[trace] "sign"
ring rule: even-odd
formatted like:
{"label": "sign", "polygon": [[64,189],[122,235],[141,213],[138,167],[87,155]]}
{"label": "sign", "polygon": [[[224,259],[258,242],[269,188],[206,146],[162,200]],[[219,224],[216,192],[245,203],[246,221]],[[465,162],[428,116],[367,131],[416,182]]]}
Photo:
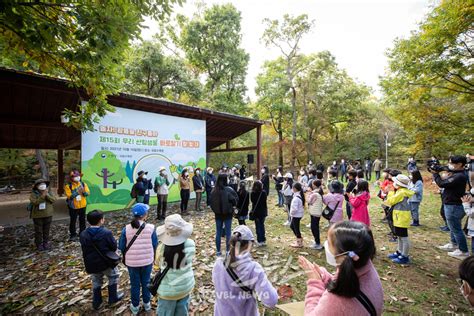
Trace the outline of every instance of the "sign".
{"label": "sign", "polygon": [[[188,166],[192,171],[198,167],[204,170],[206,166],[206,122],[202,120],[197,120],[158,114],[116,107],[116,112],[106,114],[99,123],[94,124],[95,131],[82,133],[81,150],[83,181],[88,184],[91,193],[88,199],[87,211],[99,209],[104,211],[122,209],[133,204],[130,192],[140,170],[148,171],[148,177],[153,183],[160,167],[165,167],[170,181],[168,202],[179,201],[180,197],[178,178],[184,168]],[[156,193],[150,189],[150,204],[157,204]]]}

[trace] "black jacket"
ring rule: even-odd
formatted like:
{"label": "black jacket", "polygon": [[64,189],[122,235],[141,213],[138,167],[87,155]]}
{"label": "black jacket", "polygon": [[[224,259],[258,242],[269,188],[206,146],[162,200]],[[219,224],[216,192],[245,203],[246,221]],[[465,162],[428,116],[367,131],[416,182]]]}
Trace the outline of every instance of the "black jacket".
{"label": "black jacket", "polygon": [[280,176],[275,175],[274,177],[275,185],[275,189],[278,191],[282,190],[284,180],[283,176],[278,177]]}
{"label": "black jacket", "polygon": [[255,218],[263,218],[267,216],[268,216],[267,199],[267,195],[265,190],[264,190],[260,192],[252,192],[250,196],[250,199],[252,203],[252,210]]}
{"label": "black jacket", "polygon": [[205,183],[206,191],[211,191],[213,187],[216,183],[216,177],[212,174],[207,173],[205,177]]}
{"label": "black jacket", "polygon": [[194,190],[203,190],[204,188],[204,181],[201,175],[199,175],[195,174],[192,178],[192,179]]}
{"label": "black jacket", "polygon": [[153,189],[153,185],[151,180],[149,179],[147,179],[137,178],[136,183],[137,196],[145,196],[148,189]]}
{"label": "black jacket", "polygon": [[447,178],[443,180],[439,174],[433,174],[434,180],[439,187],[444,189],[442,196],[443,204],[450,205],[462,205],[461,197],[465,194],[466,186],[468,180],[463,170],[456,170],[458,171],[453,171],[451,175]]}
{"label": "black jacket", "polygon": [[250,194],[251,193],[246,191],[241,194],[239,194],[239,200],[237,204],[237,208],[239,211],[239,216],[247,216],[249,211]]}
{"label": "black jacket", "polygon": [[237,205],[239,199],[237,194],[232,188],[227,186],[222,190],[218,191],[214,189],[211,193],[211,208],[215,214],[215,217],[221,219],[227,219],[233,217],[233,207]]}
{"label": "black jacket", "polygon": [[104,256],[109,251],[117,251],[117,244],[115,239],[113,236],[111,231],[103,227],[95,228],[97,227],[89,227],[81,233],[80,240],[86,272],[90,274],[100,272],[105,270],[109,267],[106,262],[93,246],[91,242],[94,242],[95,246],[101,251]]}
{"label": "black jacket", "polygon": [[265,175],[262,175],[261,181],[263,185],[263,190],[264,188],[265,192],[269,192],[270,186],[269,179],[269,175],[267,174],[263,174]]}

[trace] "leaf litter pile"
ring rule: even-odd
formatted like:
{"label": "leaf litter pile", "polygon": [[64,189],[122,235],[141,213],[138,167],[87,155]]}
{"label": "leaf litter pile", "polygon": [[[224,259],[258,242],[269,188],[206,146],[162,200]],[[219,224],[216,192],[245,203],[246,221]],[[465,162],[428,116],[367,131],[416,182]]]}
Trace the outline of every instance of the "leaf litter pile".
{"label": "leaf litter pile", "polygon": [[[54,249],[48,252],[38,252],[34,249],[32,225],[10,228],[0,233],[1,246],[0,251],[0,314],[92,314],[91,303],[92,294],[90,277],[84,270],[80,243],[68,241],[68,221],[53,222],[51,234]],[[386,255],[394,250],[395,244],[387,241],[385,224],[380,223],[381,215],[378,200],[372,199],[371,206],[372,227],[376,240],[377,256],[374,262],[381,278],[385,294],[385,313],[424,314],[455,314],[469,312],[469,308],[463,301],[455,281],[459,261],[448,257],[442,252],[434,249],[436,245],[447,240],[449,235],[434,230],[438,226],[437,211],[425,215],[426,226],[410,231],[412,242],[412,266],[398,266],[387,260]],[[311,241],[311,231],[306,226],[310,219],[306,213],[301,226],[306,248],[294,249],[288,246],[294,239],[291,230],[282,224],[286,218],[281,208],[271,207],[266,223],[267,247],[253,248],[253,256],[264,268],[269,279],[278,290],[280,304],[303,300],[306,292],[306,278],[296,260],[300,254],[321,265],[326,267],[324,251],[318,251],[307,248]],[[208,315],[213,313],[214,295],[211,273],[215,258],[215,234],[214,215],[207,208],[204,214],[192,213],[184,218],[195,226],[192,238],[196,243],[196,255],[193,267],[197,285],[190,296],[190,315]],[[128,274],[125,265],[120,264],[120,290],[124,291],[125,299],[113,306],[105,305],[99,312],[107,315],[122,314],[129,315],[130,291]],[[129,210],[106,213],[105,226],[113,232],[117,240],[123,227],[130,221]],[[269,310],[260,305],[260,313],[268,315],[279,314],[278,310]],[[324,242],[327,232],[326,221],[321,220],[321,237]],[[157,212],[152,209],[149,222],[158,224],[154,218]],[[107,298],[106,280],[105,279],[103,293],[105,303]],[[177,212],[179,205],[173,204],[170,213]],[[427,206],[436,205],[434,198],[426,202]],[[247,220],[247,224],[255,232],[254,223]],[[273,195],[267,205],[273,205]],[[154,297],[151,304],[156,308],[156,302]],[[225,250],[224,237],[221,244]]]}

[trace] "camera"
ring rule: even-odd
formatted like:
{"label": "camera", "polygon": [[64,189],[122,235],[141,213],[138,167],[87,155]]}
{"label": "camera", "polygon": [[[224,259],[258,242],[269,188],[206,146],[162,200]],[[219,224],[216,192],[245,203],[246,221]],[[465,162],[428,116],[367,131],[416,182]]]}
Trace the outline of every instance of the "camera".
{"label": "camera", "polygon": [[428,160],[427,163],[427,167],[428,171],[440,172],[445,171],[449,171],[449,170],[448,166],[443,166],[439,164],[439,162],[432,160]]}

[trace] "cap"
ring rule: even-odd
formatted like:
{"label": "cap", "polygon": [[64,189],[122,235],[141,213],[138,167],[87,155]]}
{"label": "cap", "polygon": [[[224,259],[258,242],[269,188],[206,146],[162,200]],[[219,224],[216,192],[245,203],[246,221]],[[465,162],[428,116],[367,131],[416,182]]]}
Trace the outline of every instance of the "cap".
{"label": "cap", "polygon": [[285,174],[284,178],[291,178],[292,180],[293,176],[292,174],[288,172],[288,173]]}
{"label": "cap", "polygon": [[159,168],[159,172],[166,170],[167,169],[163,166],[162,166]]}
{"label": "cap", "polygon": [[239,233],[241,237],[240,238],[241,240],[246,241],[253,241],[255,240],[252,232],[246,225],[240,225],[236,227],[235,227],[231,234]]}
{"label": "cap", "polygon": [[149,173],[142,170],[138,172],[138,176],[140,176],[144,174],[148,175],[147,174]]}
{"label": "cap", "polygon": [[392,178],[393,181],[395,185],[400,186],[398,187],[403,187],[408,188],[408,187],[410,180],[406,175],[400,174],[395,177]]}
{"label": "cap", "polygon": [[142,203],[136,203],[132,208],[132,212],[133,216],[138,216],[140,217],[146,215],[150,207],[149,206],[149,205]]}

